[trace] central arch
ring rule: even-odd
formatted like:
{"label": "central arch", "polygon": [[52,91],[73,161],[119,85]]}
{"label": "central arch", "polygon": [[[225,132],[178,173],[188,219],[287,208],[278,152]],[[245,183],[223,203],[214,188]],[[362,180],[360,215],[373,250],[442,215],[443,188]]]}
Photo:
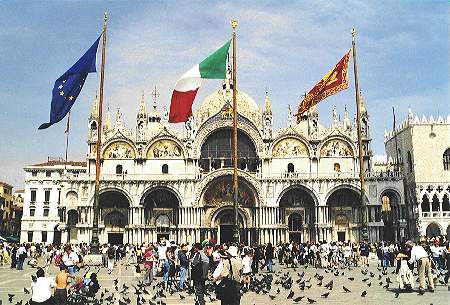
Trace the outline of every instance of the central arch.
{"label": "central arch", "polygon": [[99,194],[99,219],[103,221],[104,228],[107,235],[107,242],[111,244],[124,244],[124,233],[129,223],[130,209],[130,200],[125,194],[117,190],[105,190]]}
{"label": "central arch", "polygon": [[[233,192],[233,177],[230,175],[224,175],[216,178],[209,183],[205,188],[202,195],[202,202],[203,206],[207,207],[211,207],[228,204],[232,205],[234,201]],[[239,206],[246,207],[255,207],[257,200],[257,194],[252,185],[242,178],[238,180],[238,200]]]}
{"label": "central arch", "polygon": [[[211,221],[211,226],[217,229],[217,238],[218,242],[222,244],[225,243],[230,244],[233,240],[234,213],[233,207],[229,206],[225,206],[227,207],[219,208],[213,215]],[[247,244],[246,237],[246,226],[247,220],[244,212],[240,209],[238,209],[238,224],[240,237],[240,241]]]}
{"label": "central arch", "polygon": [[288,228],[289,240],[298,243],[313,240],[315,240],[316,232],[315,224],[316,222],[316,210],[315,208],[317,200],[313,193],[308,189],[301,185],[295,185],[284,191],[280,196],[279,205],[281,213],[281,217]]}

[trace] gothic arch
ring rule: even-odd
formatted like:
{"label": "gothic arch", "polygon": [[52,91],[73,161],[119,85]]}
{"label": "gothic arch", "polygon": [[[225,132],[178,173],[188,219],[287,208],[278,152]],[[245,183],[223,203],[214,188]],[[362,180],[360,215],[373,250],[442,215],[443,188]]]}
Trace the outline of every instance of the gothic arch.
{"label": "gothic arch", "polygon": [[[133,141],[125,137],[117,137],[119,138],[113,137],[104,144],[102,148],[101,154],[102,158],[104,158],[106,159],[104,155],[108,150],[114,143],[118,143],[122,142],[127,144],[128,145],[132,148],[132,153],[133,155],[124,159],[134,159],[137,157],[137,149]],[[123,159],[124,158],[117,158],[119,159]]]}
{"label": "gothic arch", "polygon": [[[326,203],[332,194],[336,191],[342,189],[349,189],[355,191],[358,195],[360,198],[361,194],[361,190],[357,187],[353,185],[347,184],[342,184],[335,187],[328,191],[324,201]],[[369,202],[369,201],[366,194],[364,197],[365,202]]]}
{"label": "gothic arch", "polygon": [[312,150],[308,142],[305,138],[300,135],[294,134],[286,134],[274,140],[270,146],[269,153],[270,151],[270,157],[273,157],[274,152],[274,148],[280,143],[285,140],[292,139],[294,139],[300,141],[306,148],[306,157],[308,157],[312,155]]}
{"label": "gothic arch", "polygon": [[294,189],[296,189],[298,188],[303,190],[309,194],[313,200],[315,204],[315,206],[318,206],[319,204],[319,197],[317,193],[312,189],[302,184],[294,184],[282,190],[277,199],[277,205],[280,206],[280,202],[283,196],[288,192]]}
{"label": "gothic arch", "polygon": [[[197,190],[195,196],[194,205],[199,206],[200,202],[203,197],[204,193],[210,184],[212,182],[217,179],[221,177],[233,175],[233,169],[219,169],[209,173],[197,184]],[[255,197],[255,206],[259,206],[263,201],[262,192],[260,182],[256,180],[253,176],[246,172],[238,169],[238,175],[239,179],[244,179],[245,183],[251,188],[254,193]]]}
{"label": "gothic arch", "polygon": [[156,184],[150,186],[146,188],[140,197],[139,205],[142,206],[144,205],[145,198],[152,192],[160,189],[165,190],[172,193],[177,198],[179,205],[180,209],[181,208],[183,204],[182,203],[181,195],[178,190],[169,185],[160,185]]}
{"label": "gothic arch", "polygon": [[[219,129],[224,128],[233,128],[232,120],[223,120],[221,119],[216,121],[206,124],[209,120],[202,125],[198,130],[195,137],[192,147],[193,147],[193,158],[199,159],[201,154],[201,148],[208,137],[214,132]],[[247,135],[253,143],[256,149],[259,158],[261,158],[264,147],[261,135],[255,125],[249,121],[244,121],[238,120],[237,125],[239,131]]]}
{"label": "gothic arch", "polygon": [[[105,187],[100,187],[99,194],[99,196],[104,193],[109,192],[116,192],[120,193],[125,196],[129,203],[129,207],[132,207],[133,202],[131,194],[124,189],[112,186],[103,186]],[[95,199],[95,194],[90,198],[89,202],[92,207]]]}
{"label": "gothic arch", "polygon": [[346,157],[352,157],[356,156],[356,151],[357,151],[355,146],[352,142],[352,140],[345,136],[341,135],[331,135],[322,140],[320,144],[318,145],[318,149],[317,149],[319,157],[325,157],[322,153],[322,149],[325,148],[326,145],[332,141],[338,141],[342,142],[347,145],[350,150],[350,155]]}
{"label": "gothic arch", "polygon": [[379,199],[378,202],[381,203],[382,201],[383,196],[390,192],[391,193],[393,193],[396,197],[398,205],[401,205],[402,199],[402,197],[399,191],[390,187],[385,187],[380,193]]}
{"label": "gothic arch", "polygon": [[[213,211],[210,215],[210,219],[208,219],[209,227],[214,228],[218,216],[223,212],[228,210],[232,210],[234,208],[231,206],[222,206],[224,207],[219,207]],[[246,210],[239,208],[238,210],[238,214],[242,220],[245,229],[246,228],[251,226],[251,225],[250,221],[251,217],[246,211]]]}
{"label": "gothic arch", "polygon": [[437,222],[432,222],[428,224],[426,228],[426,235],[429,236],[442,235],[443,233],[443,229],[441,225]]}
{"label": "gothic arch", "polygon": [[171,136],[165,135],[167,136],[158,136],[154,138],[150,141],[148,143],[144,148],[143,151],[143,157],[147,158],[148,153],[150,148],[159,141],[165,141],[163,140],[170,141],[171,141],[178,145],[178,146],[181,150],[181,155],[180,159],[184,159],[187,157],[187,153],[186,148],[183,144],[184,143],[180,142],[178,138]]}

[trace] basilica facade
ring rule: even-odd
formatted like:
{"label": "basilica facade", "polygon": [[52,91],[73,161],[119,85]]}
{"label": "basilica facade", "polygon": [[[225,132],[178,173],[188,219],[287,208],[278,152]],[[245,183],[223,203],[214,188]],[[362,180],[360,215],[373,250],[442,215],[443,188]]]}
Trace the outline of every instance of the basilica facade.
{"label": "basilica facade", "polygon": [[[89,117],[86,162],[69,163],[51,161],[26,167],[25,202],[21,241],[70,242],[90,242],[92,232],[96,151],[101,148],[101,169],[99,211],[100,243],[142,243],[164,239],[191,243],[209,237],[224,243],[231,240],[233,224],[232,91],[230,84],[226,81],[222,87],[201,101],[196,111],[180,132],[167,123],[167,111],[158,112],[155,99],[149,112],[143,95],[136,103],[136,124],[131,130],[125,127],[119,109],[113,122],[108,111],[103,121],[102,129],[98,131],[98,104],[96,99]],[[267,93],[260,110],[255,100],[239,89],[237,98],[239,202],[238,217],[241,241],[248,244],[286,241],[361,240],[363,224],[367,225],[370,241],[399,240],[408,235],[402,175],[398,173],[377,172],[373,171],[369,117],[361,95],[363,144],[366,185],[363,206],[360,199],[359,163],[356,126],[345,108],[342,118],[333,109],[331,126],[322,126],[317,108],[310,109],[304,116],[295,118],[289,108],[287,124],[284,128],[274,130],[270,97]],[[97,147],[97,132],[102,132],[102,147]]]}

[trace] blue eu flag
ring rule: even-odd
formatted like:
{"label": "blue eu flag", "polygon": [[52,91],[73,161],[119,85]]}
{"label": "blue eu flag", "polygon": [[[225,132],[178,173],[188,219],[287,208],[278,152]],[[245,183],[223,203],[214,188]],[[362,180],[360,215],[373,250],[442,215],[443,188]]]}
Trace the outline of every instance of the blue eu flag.
{"label": "blue eu flag", "polygon": [[96,55],[99,42],[101,35],[87,51],[72,67],[56,80],[52,92],[52,96],[50,116],[50,122],[42,124],[38,129],[45,129],[62,120],[70,110],[79,95],[87,77],[88,73],[96,72]]}

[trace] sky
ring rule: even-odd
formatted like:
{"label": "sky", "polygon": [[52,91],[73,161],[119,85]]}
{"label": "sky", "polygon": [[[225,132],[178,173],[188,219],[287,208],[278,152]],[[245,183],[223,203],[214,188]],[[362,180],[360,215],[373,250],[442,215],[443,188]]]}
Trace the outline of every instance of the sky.
{"label": "sky", "polygon": [[[37,127],[49,119],[51,92],[55,80],[77,61],[92,44],[102,31],[104,10],[109,12],[106,54],[104,109],[109,106],[113,115],[119,107],[127,127],[134,128],[141,95],[145,91],[147,110],[152,105],[151,92],[156,85],[160,94],[157,100],[158,109],[169,105],[174,84],[181,75],[231,38],[230,19],[237,18],[237,70],[238,88],[251,96],[262,110],[266,89],[272,101],[275,128],[286,127],[288,105],[297,110],[302,94],[310,90],[342,57],[351,46],[351,29],[355,26],[359,84],[368,109],[374,155],[384,154],[384,130],[392,128],[392,106],[396,108],[397,122],[405,119],[409,108],[420,117],[449,115],[449,6],[448,1],[240,1],[78,1],[0,1],[0,8],[0,153],[0,179],[20,189],[24,184],[24,166],[46,161],[48,156],[63,157],[65,153],[65,120],[45,130],[38,131]],[[99,87],[100,72],[89,75],[82,91],[72,109],[69,143],[69,160],[84,161],[87,150],[88,118],[96,91]],[[328,98],[318,105],[320,123],[330,125],[333,105],[342,117],[345,105],[353,118],[355,111],[355,93],[352,62],[350,62],[349,89]],[[206,80],[194,103],[194,111],[205,97],[221,86],[221,80]],[[101,56],[99,50],[96,70],[100,70]]]}

